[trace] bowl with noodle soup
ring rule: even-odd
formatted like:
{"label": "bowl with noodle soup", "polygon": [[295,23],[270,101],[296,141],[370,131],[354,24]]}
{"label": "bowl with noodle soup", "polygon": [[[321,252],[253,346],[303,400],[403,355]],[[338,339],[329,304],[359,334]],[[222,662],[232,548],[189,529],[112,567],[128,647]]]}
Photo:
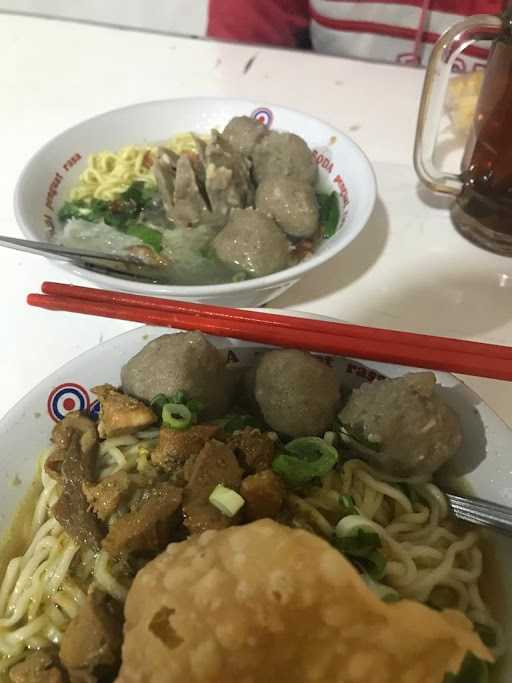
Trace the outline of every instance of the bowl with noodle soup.
{"label": "bowl with noodle soup", "polygon": [[362,150],[344,133],[304,113],[256,101],[222,98],[189,98],[137,104],[96,116],[63,132],[35,154],[22,172],[14,195],[15,213],[22,232],[30,239],[52,241],[69,247],[131,256],[140,259],[141,266],[131,268],[128,276],[92,266],[61,265],[106,288],[215,303],[254,306],[270,300],[347,247],[366,225],[377,194],[374,173]]}
{"label": "bowl with noodle soup", "polygon": [[[512,558],[512,543],[505,537],[453,522],[448,512],[443,490],[459,490],[511,506],[509,451],[512,445],[512,432],[473,392],[451,374],[435,373],[435,401],[458,420],[463,445],[434,476],[422,469],[387,470],[374,462],[383,456],[374,433],[364,437],[349,426],[348,407],[385,378],[395,380],[426,375],[415,369],[335,357],[301,358],[311,394],[302,401],[307,411],[294,424],[288,421],[298,406],[288,406],[285,416],[271,399],[286,387],[301,384],[293,370],[296,355],[233,339],[205,338],[197,333],[181,333],[190,353],[165,385],[159,363],[166,353],[180,353],[180,334],[143,326],[100,345],[62,367],[38,385],[4,417],[0,424],[3,442],[1,530],[4,538],[0,558],[0,681],[37,651],[48,659],[44,667],[76,666],[76,650],[69,643],[80,609],[100,593],[118,617],[136,574],[169,543],[179,542],[209,528],[218,529],[256,519],[252,486],[258,480],[273,487],[270,507],[260,514],[292,528],[301,528],[333,545],[364,579],[370,590],[385,602],[411,600],[437,610],[450,609],[464,613],[497,659],[488,679],[496,683],[509,680],[512,670],[509,644],[512,625],[512,594],[505,571]],[[67,481],[75,476],[58,450],[87,452],[91,431],[96,449],[95,475],[73,494],[71,508],[79,508],[77,501],[83,494],[87,501],[84,514],[98,516],[102,540],[95,546],[96,526],[75,528],[65,501]],[[236,457],[238,464],[228,463],[223,474],[212,474],[205,500],[203,482],[191,495],[195,472],[212,453],[218,461]],[[149,536],[125,534],[128,520],[142,525],[145,504],[155,518],[175,520],[161,539],[156,526]],[[186,438],[199,439],[189,470],[186,463],[168,465],[173,452],[162,440]],[[123,428],[110,406],[125,406],[138,427]],[[110,508],[112,491],[129,484],[131,498]],[[223,402],[236,383],[238,393],[229,405]],[[162,514],[161,493],[171,507]],[[117,664],[105,680],[116,680]],[[197,373],[197,358],[201,357],[201,373]],[[157,545],[149,551],[147,538]],[[182,521],[175,524],[178,507]]]}

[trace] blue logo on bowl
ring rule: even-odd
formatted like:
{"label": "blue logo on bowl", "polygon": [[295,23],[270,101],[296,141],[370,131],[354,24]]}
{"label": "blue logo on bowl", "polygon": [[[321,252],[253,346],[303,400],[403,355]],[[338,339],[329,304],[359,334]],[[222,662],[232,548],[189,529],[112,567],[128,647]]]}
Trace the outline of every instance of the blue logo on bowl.
{"label": "blue logo on bowl", "polygon": [[81,385],[74,383],[64,383],[54,388],[49,394],[47,403],[48,413],[54,422],[60,422],[69,413],[75,411],[89,411],[90,407],[90,400],[88,392]]}
{"label": "blue logo on bowl", "polygon": [[271,110],[264,107],[262,107],[255,110],[251,113],[251,117],[259,121],[263,125],[267,128],[270,128],[272,125],[274,116]]}

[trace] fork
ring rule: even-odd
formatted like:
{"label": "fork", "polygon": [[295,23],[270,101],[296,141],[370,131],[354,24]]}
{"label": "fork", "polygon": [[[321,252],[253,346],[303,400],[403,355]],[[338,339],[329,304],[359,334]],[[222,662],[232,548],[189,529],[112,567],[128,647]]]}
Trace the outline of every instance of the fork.
{"label": "fork", "polygon": [[512,535],[512,508],[499,504],[473,497],[450,494],[446,494],[452,512],[455,517],[461,520],[474,524],[491,528],[507,535]]}

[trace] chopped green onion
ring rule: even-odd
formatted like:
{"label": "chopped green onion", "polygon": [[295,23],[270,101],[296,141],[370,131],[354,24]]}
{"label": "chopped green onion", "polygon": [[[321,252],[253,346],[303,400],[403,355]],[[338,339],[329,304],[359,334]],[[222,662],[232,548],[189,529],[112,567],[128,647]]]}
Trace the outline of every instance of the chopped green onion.
{"label": "chopped green onion", "polygon": [[371,524],[360,515],[348,515],[340,520],[336,527],[335,535],[332,541],[333,545],[345,555],[363,571],[367,573],[373,580],[379,580],[384,576],[386,568],[386,559],[378,549],[382,544],[379,534],[375,532]]}
{"label": "chopped green onion", "polygon": [[365,557],[350,556],[355,565],[359,566],[362,571],[370,575],[374,580],[379,581],[383,578],[386,572],[387,562],[385,558],[380,551],[375,550],[364,556]]}
{"label": "chopped green onion", "polygon": [[334,446],[337,439],[337,434],[333,431],[328,431],[324,433],[323,438],[325,442],[329,445]]}
{"label": "chopped green onion", "polygon": [[325,442],[321,437],[301,437],[290,442],[285,446],[285,451],[277,456],[272,463],[272,470],[279,475],[291,486],[300,486],[318,477],[323,477],[334,467],[338,460],[338,453],[336,449]]}
{"label": "chopped green onion", "polygon": [[336,536],[339,538],[343,538],[357,536],[360,531],[377,535],[371,522],[359,514],[354,514],[345,517],[339,521],[336,527]]}
{"label": "chopped green onion", "polygon": [[154,396],[150,401],[150,405],[154,410],[158,417],[161,418],[162,414],[162,410],[165,405],[170,402],[169,397],[162,393],[161,393]]}
{"label": "chopped green onion", "polygon": [[245,499],[235,491],[219,483],[215,488],[209,497],[209,502],[221,512],[230,518],[235,516],[245,503]]}
{"label": "chopped green onion", "polygon": [[358,514],[358,511],[355,505],[355,501],[353,496],[347,495],[340,495],[339,500],[339,504],[342,509],[342,513],[344,516],[349,515]]}
{"label": "chopped green onion", "polygon": [[380,452],[384,445],[379,441],[375,439],[372,440],[364,435],[361,430],[357,430],[345,424],[340,423],[340,435],[343,441],[352,445],[360,451],[372,454],[376,452]]}
{"label": "chopped green onion", "polygon": [[182,404],[174,403],[167,403],[163,406],[162,413],[162,420],[164,425],[175,430],[183,430],[188,428],[192,423],[192,414],[188,407]]}
{"label": "chopped green onion", "polygon": [[479,659],[472,652],[467,652],[458,673],[447,673],[443,679],[443,683],[488,683],[489,679],[489,671],[487,663]]}
{"label": "chopped green onion", "polygon": [[151,247],[158,253],[162,251],[162,234],[160,231],[141,223],[134,223],[129,225],[126,230],[127,234],[138,238],[145,244]]}
{"label": "chopped green onion", "polygon": [[169,397],[169,402],[176,403],[185,404],[186,402],[186,395],[184,391],[180,390],[177,390],[173,395]]}
{"label": "chopped green onion", "polygon": [[369,589],[376,595],[385,602],[391,603],[392,602],[396,602],[400,600],[400,596],[398,592],[394,589],[379,582],[374,580],[369,574],[363,572],[362,577]]}
{"label": "chopped green onion", "polygon": [[381,547],[381,543],[379,535],[372,531],[366,531],[362,529],[358,529],[356,533],[348,536],[342,536],[336,535],[337,541],[337,547],[344,552],[355,557],[365,557],[374,550]]}

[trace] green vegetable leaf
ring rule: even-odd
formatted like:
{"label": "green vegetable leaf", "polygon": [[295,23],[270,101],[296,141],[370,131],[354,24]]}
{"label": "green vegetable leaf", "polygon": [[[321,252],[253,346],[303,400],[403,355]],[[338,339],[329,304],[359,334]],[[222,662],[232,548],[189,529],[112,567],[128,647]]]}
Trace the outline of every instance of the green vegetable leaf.
{"label": "green vegetable leaf", "polygon": [[144,224],[136,224],[129,224],[126,230],[127,234],[141,239],[143,243],[153,248],[158,253],[162,251],[162,233],[159,231]]}
{"label": "green vegetable leaf", "polygon": [[316,194],[319,207],[319,223],[323,230],[323,238],[331,238],[335,233],[340,217],[340,211],[338,194],[334,191],[329,194],[320,193]]}
{"label": "green vegetable leaf", "polygon": [[286,446],[284,451],[275,458],[272,464],[273,471],[279,475],[291,486],[299,486],[311,481],[316,477],[322,477],[334,467],[338,460],[338,453],[336,449],[325,442],[321,437],[302,437],[289,442]]}
{"label": "green vegetable leaf", "polygon": [[465,657],[458,673],[447,673],[444,678],[443,683],[488,683],[489,679],[489,671],[487,663],[479,659],[473,653],[468,652]]}
{"label": "green vegetable leaf", "polygon": [[64,223],[71,219],[80,219],[92,222],[104,222],[108,225],[121,229],[125,228],[128,222],[137,220],[141,212],[155,196],[156,188],[150,187],[145,182],[136,181],[114,201],[108,201],[92,198],[65,202],[58,212],[59,220]]}
{"label": "green vegetable leaf", "polygon": [[108,208],[108,203],[101,200],[93,199],[91,200],[78,200],[65,202],[63,206],[59,209],[58,214],[59,220],[64,223],[71,219],[79,219],[91,222],[96,222],[102,219],[103,215]]}
{"label": "green vegetable leaf", "polygon": [[135,181],[127,190],[120,195],[121,200],[134,202],[138,209],[141,210],[146,207],[156,194],[156,188],[147,185],[147,183],[140,181]]}

